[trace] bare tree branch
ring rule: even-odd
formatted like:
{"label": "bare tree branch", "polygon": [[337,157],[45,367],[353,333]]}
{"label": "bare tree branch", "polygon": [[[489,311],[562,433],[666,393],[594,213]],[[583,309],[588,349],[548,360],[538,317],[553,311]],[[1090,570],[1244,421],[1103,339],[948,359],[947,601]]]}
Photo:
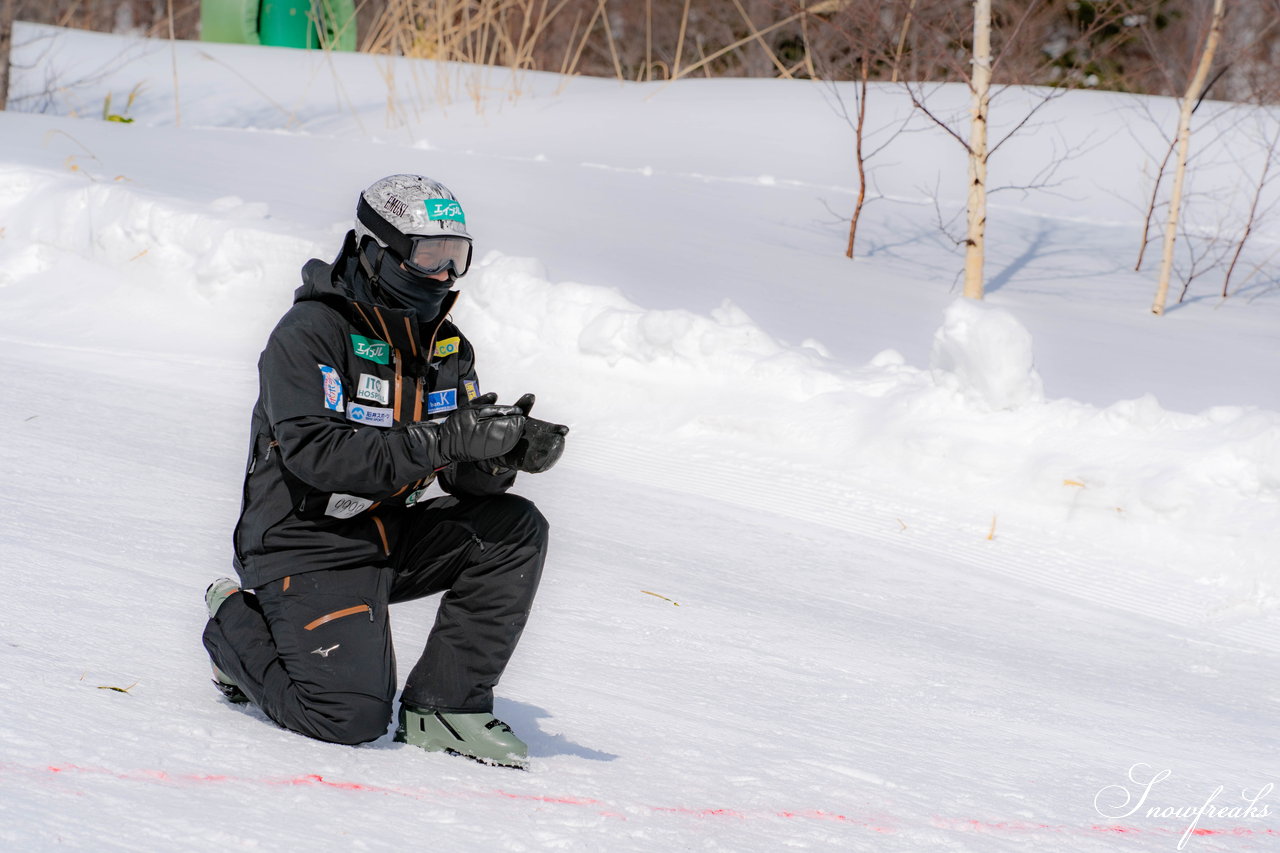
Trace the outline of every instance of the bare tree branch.
{"label": "bare tree branch", "polygon": [[1271,179],[1271,171],[1276,159],[1277,151],[1280,146],[1280,127],[1276,127],[1266,151],[1262,172],[1255,187],[1243,233],[1238,242],[1223,280],[1222,299],[1228,298],[1230,280],[1242,253],[1258,219],[1258,206],[1264,190]]}
{"label": "bare tree branch", "polygon": [[971,153],[968,141],[962,137],[947,123],[936,116],[916,93],[909,84],[905,84],[905,88],[914,107],[955,139],[966,151]]}
{"label": "bare tree branch", "polygon": [[1035,104],[1010,131],[1003,136],[990,150],[988,156],[992,155],[1007,141],[1024,128],[1035,115],[1052,101],[1060,97],[1066,91],[1058,89],[1051,92]]}

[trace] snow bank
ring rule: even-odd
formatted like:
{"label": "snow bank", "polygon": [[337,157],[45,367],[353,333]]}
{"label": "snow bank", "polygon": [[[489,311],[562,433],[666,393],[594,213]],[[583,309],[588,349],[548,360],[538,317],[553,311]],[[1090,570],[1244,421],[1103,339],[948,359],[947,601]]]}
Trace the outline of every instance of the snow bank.
{"label": "snow bank", "polygon": [[1271,522],[1280,506],[1280,414],[1243,407],[1218,407],[1197,415],[1167,412],[1152,395],[1100,408],[1065,399],[1046,399],[1034,362],[1032,337],[1008,309],[960,298],[946,309],[934,338],[931,368],[908,366],[897,352],[886,351],[863,367],[845,370],[810,347],[796,347],[771,337],[731,304],[705,317],[686,311],[645,311],[611,288],[572,282],[552,283],[538,261],[490,254],[465,287],[458,318],[480,347],[486,374],[502,377],[504,396],[537,389],[545,401],[544,417],[564,417],[581,434],[627,435],[641,457],[669,460],[673,470],[686,465],[685,455],[787,465],[797,478],[838,490],[845,485],[910,495],[912,500],[961,506],[1102,542],[1213,576],[1244,590],[1280,584],[1273,558],[1280,544]]}
{"label": "snow bank", "polygon": [[297,284],[299,260],[321,249],[319,245],[270,220],[268,206],[229,195],[204,203],[133,189],[128,179],[93,174],[75,164],[63,174],[0,166],[0,218],[5,224],[0,246],[0,287],[10,288],[9,305],[23,316],[10,316],[9,329],[25,335],[60,335],[75,329],[84,341],[119,347],[118,328],[145,325],[147,333],[129,336],[129,346],[142,349],[191,348],[218,354],[260,346],[263,332],[271,327],[264,317],[287,309],[289,288],[263,286],[272,283]]}
{"label": "snow bank", "polygon": [[570,282],[550,283],[540,262],[491,252],[464,285],[458,315],[488,361],[497,354],[499,375],[523,375],[544,388],[548,376],[563,376],[565,397],[581,401],[567,408],[587,415],[604,402],[633,409],[636,417],[656,417],[675,425],[713,404],[746,413],[765,407],[776,410],[843,386],[829,364],[814,349],[790,347],[767,334],[728,299],[708,316],[685,310],[644,310],[614,288]]}

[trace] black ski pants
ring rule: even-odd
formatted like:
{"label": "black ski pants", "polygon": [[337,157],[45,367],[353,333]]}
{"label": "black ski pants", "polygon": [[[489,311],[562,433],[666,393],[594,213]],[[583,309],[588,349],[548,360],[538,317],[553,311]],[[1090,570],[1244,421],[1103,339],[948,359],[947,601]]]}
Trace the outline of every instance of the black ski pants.
{"label": "black ski pants", "polygon": [[227,599],[206,626],[202,640],[214,663],[267,715],[285,728],[325,741],[352,744],[374,740],[387,732],[397,680],[387,605],[444,592],[425,650],[407,678],[401,701],[419,708],[467,712],[492,712],[494,688],[513,653],[529,615],[547,552],[548,524],[533,504],[513,494],[474,498],[442,497],[414,510],[402,527],[389,565],[310,571],[302,564],[296,574]]}

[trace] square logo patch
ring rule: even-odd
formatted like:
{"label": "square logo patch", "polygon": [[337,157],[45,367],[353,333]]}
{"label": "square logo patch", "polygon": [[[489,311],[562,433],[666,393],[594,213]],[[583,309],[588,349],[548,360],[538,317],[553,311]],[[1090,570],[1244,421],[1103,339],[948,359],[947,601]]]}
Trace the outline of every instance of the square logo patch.
{"label": "square logo patch", "polygon": [[370,374],[360,374],[355,398],[369,400],[385,405],[389,403],[390,387],[390,381]]}
{"label": "square logo patch", "polygon": [[457,407],[457,389],[447,389],[442,391],[431,392],[428,397],[428,413],[435,414],[455,410]]}

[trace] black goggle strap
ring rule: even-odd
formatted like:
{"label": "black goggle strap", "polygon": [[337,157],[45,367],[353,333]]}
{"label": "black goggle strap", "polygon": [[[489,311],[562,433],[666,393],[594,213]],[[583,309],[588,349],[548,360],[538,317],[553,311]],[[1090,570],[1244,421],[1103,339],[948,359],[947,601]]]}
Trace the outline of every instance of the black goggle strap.
{"label": "black goggle strap", "polygon": [[357,219],[363,224],[383,243],[396,255],[401,258],[407,258],[411,256],[413,246],[412,239],[401,233],[369,205],[362,194],[358,200],[357,209]]}

